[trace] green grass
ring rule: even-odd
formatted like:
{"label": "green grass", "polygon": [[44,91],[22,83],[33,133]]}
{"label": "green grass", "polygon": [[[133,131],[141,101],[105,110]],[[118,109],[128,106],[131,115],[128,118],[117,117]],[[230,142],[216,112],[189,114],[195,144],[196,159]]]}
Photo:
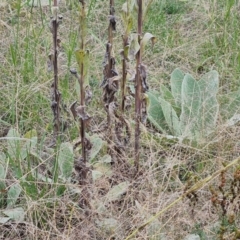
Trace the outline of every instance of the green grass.
{"label": "green grass", "polygon": [[[107,148],[103,133],[97,134],[103,141],[97,140],[96,136],[88,129],[96,148],[101,147],[90,167],[96,175],[104,171],[103,176],[94,181],[90,181],[87,188],[79,187],[76,171],[67,179],[62,176],[60,168],[57,164],[61,150],[59,145],[54,149],[48,147],[53,135],[53,117],[51,107],[50,87],[53,80],[53,73],[47,71],[47,60],[52,44],[52,37],[48,27],[50,15],[50,7],[36,8],[21,4],[25,1],[11,0],[4,7],[0,5],[0,53],[0,217],[0,222],[7,216],[4,211],[19,208],[23,209],[24,218],[17,221],[10,219],[5,223],[0,223],[0,239],[75,239],[80,236],[84,239],[125,239],[129,234],[157,212],[166,208],[180,196],[187,187],[212,174],[239,156],[239,126],[226,127],[225,120],[219,117],[217,129],[213,139],[199,148],[190,145],[186,142],[179,142],[164,136],[148,123],[142,130],[141,175],[134,180],[130,175],[133,159],[133,139],[126,150],[127,156],[122,160],[128,163],[127,167],[123,165],[115,166],[107,162]],[[143,57],[143,63],[147,66],[150,89],[159,91],[160,85],[164,84],[169,87],[170,73],[177,67],[193,75],[195,79],[200,79],[203,74],[211,70],[217,70],[220,76],[220,87],[219,96],[229,93],[239,88],[239,69],[240,65],[239,44],[239,2],[230,0],[162,1],[155,0],[148,11],[144,25],[144,32],[154,33],[158,40],[153,48],[149,45]],[[177,203],[163,213],[155,221],[139,231],[136,239],[183,239],[190,233],[198,234],[203,239],[217,239],[221,221],[226,218],[219,204],[215,209],[210,202],[212,195],[209,190],[209,185],[205,184],[202,189],[196,192],[199,201],[195,202],[190,198]],[[69,72],[70,67],[77,68],[74,50],[78,45],[78,12],[74,4],[70,7],[61,0],[60,11],[64,18],[59,30],[62,46],[59,57],[59,85],[66,111],[62,110],[61,114],[68,123],[68,128],[62,135],[62,141],[74,146],[74,160],[78,160],[80,145],[73,145],[79,138],[79,125],[73,118],[69,110],[70,104],[79,98],[76,88],[76,80]],[[102,100],[102,90],[99,86],[102,80],[102,64],[107,36],[108,16],[108,1],[88,1],[89,10],[88,48],[90,52],[89,84],[92,88],[94,99],[88,107],[88,112],[92,117],[91,129],[97,129],[107,119]],[[116,1],[117,32],[114,38],[114,51],[117,61],[117,68],[121,74],[121,59],[118,52],[122,48],[121,37],[123,30],[119,12],[124,1]],[[8,145],[12,141],[7,134],[10,128],[17,130],[20,139],[15,141],[19,146],[17,155],[12,157]],[[226,171],[225,192],[229,201],[232,194],[230,188],[238,163]],[[131,184],[123,194],[117,194],[117,200],[107,201],[107,195],[117,184]],[[234,239],[234,231],[239,230],[239,213],[235,211],[235,225],[227,224],[225,239]],[[8,190],[20,183],[21,192],[12,206],[7,204],[10,198]],[[37,134],[37,145],[24,147],[29,140],[29,131],[35,129]],[[221,178],[215,178],[210,183],[222,199],[218,187],[222,182]],[[85,196],[91,206],[83,207],[80,196]],[[133,121],[129,118],[130,125],[134,128]],[[20,154],[25,148],[26,156]],[[229,209],[225,215],[232,215]]]}

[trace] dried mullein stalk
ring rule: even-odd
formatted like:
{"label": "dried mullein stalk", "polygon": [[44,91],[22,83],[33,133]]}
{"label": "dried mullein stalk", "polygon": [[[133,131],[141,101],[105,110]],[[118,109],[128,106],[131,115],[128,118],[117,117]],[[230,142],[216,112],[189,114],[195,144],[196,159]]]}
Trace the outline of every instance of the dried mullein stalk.
{"label": "dried mullein stalk", "polygon": [[55,145],[59,132],[64,130],[66,127],[66,123],[60,117],[60,110],[61,94],[58,89],[58,57],[60,49],[60,45],[61,41],[58,37],[58,30],[59,26],[62,22],[63,17],[62,16],[58,14],[58,4],[56,0],[54,0],[54,5],[52,9],[53,16],[51,18],[49,24],[49,29],[52,34],[53,44],[52,49],[49,54],[47,63],[48,67],[48,71],[53,71],[54,73],[54,81],[51,86],[51,106],[54,118],[53,117],[54,131],[54,137],[53,141],[55,143],[50,145]]}
{"label": "dried mullein stalk", "polygon": [[74,119],[79,121],[80,125],[80,135],[81,141],[80,141],[82,149],[81,150],[81,156],[78,160],[78,164],[76,164],[76,169],[79,174],[79,184],[81,185],[86,183],[89,169],[87,166],[87,160],[90,154],[90,149],[91,151],[92,146],[90,142],[86,136],[86,129],[91,119],[91,118],[87,112],[87,106],[90,102],[92,98],[92,93],[90,87],[87,83],[88,70],[89,64],[89,51],[85,48],[86,44],[87,24],[86,8],[84,0],[80,0],[79,22],[80,26],[79,31],[80,31],[79,36],[79,49],[75,53],[80,73],[79,73],[74,69],[70,69],[70,71],[76,78],[78,82],[80,89],[80,97],[79,101],[80,105],[77,107],[77,100],[69,107],[73,115]]}
{"label": "dried mullein stalk", "polygon": [[[141,99],[142,93],[142,83],[141,78],[144,77],[143,72],[139,71],[141,70],[142,60],[141,49],[139,49],[136,55],[136,66],[135,87],[135,136],[135,160],[134,164],[136,169],[136,173],[138,172],[139,168],[139,158],[140,150],[139,152],[140,146],[140,131],[141,113],[142,103]],[[143,0],[139,0],[138,3],[138,43],[140,46],[141,41],[143,22]]]}

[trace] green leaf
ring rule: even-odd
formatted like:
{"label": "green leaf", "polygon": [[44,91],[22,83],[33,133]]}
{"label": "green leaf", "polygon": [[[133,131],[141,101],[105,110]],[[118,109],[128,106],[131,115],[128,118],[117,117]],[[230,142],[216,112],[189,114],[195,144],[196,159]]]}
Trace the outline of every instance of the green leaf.
{"label": "green leaf", "polygon": [[122,10],[121,14],[123,22],[125,29],[125,36],[129,36],[129,34],[131,31],[133,27],[133,21],[132,12],[134,8],[135,2],[135,0],[133,0],[125,2],[122,6]]}
{"label": "green leaf", "polygon": [[190,74],[186,74],[184,78],[182,83],[181,100],[181,107],[180,124],[181,132],[183,133],[183,137],[192,139],[194,136],[198,136],[199,135],[198,128],[199,117],[202,117],[198,114],[200,113],[201,101],[201,97],[200,90],[199,86],[197,82]]}
{"label": "green leaf", "polygon": [[25,140],[27,140],[25,144],[22,144],[21,148],[21,152],[20,153],[21,159],[25,159],[34,148],[36,147],[38,138],[37,139],[37,134],[36,129],[35,131],[34,129],[29,131],[23,136],[24,138],[23,142]]}
{"label": "green leaf", "polygon": [[108,163],[99,162],[95,163],[93,167],[95,171],[102,173],[102,175],[109,176],[112,174],[111,165]]}
{"label": "green leaf", "polygon": [[103,175],[103,173],[99,171],[93,170],[92,171],[92,178],[94,182],[98,179],[102,177]]}
{"label": "green leaf", "polygon": [[140,48],[141,48],[141,52],[143,55],[145,48],[146,45],[150,40],[152,44],[152,47],[156,42],[156,37],[150,33],[145,33],[141,41]]}
{"label": "green leaf", "polygon": [[0,162],[2,163],[6,163],[6,155],[2,152],[0,152]]}
{"label": "green leaf", "polygon": [[225,125],[227,127],[232,127],[239,123],[240,121],[240,114],[235,114],[232,118],[228,119]]}
{"label": "green leaf", "polygon": [[37,182],[35,178],[33,176],[31,172],[28,174],[27,175],[25,179],[24,179],[20,182],[21,186],[24,190],[27,196],[34,200],[37,200],[39,196],[39,192],[37,186]]}
{"label": "green leaf", "polygon": [[181,107],[181,95],[182,83],[184,78],[184,74],[181,70],[177,68],[172,72],[170,81],[171,87],[171,91],[173,96],[175,100],[176,105],[179,107]]}
{"label": "green leaf", "polygon": [[138,34],[134,33],[130,35],[130,41],[129,54],[129,58],[130,60],[134,60],[136,55],[140,49],[140,46],[138,40]]}
{"label": "green leaf", "polygon": [[112,218],[104,218],[100,220],[98,220],[96,221],[97,225],[102,229],[104,229],[104,231],[106,231],[110,233],[114,233],[119,226],[119,222],[116,219]]}
{"label": "green leaf", "polygon": [[[156,219],[150,223],[147,228],[147,232],[149,239],[149,240],[153,240],[156,239],[156,236],[159,236],[159,239],[164,239],[163,236],[165,235],[161,234],[162,223],[161,225],[161,222],[157,219]],[[149,218],[154,217],[150,215]]]}
{"label": "green leaf", "polygon": [[30,130],[29,131],[25,133],[23,137],[27,139],[32,139],[33,137],[37,137],[37,131],[34,129]]}
{"label": "green leaf", "polygon": [[16,184],[12,185],[8,191],[7,198],[7,207],[9,208],[14,206],[22,190],[21,186],[19,184]]}
{"label": "green leaf", "polygon": [[164,116],[165,119],[167,123],[172,135],[176,136],[180,136],[181,135],[180,122],[178,117],[176,113],[171,104],[163,99],[164,98],[159,97],[158,99],[159,99],[162,109]]}
{"label": "green leaf", "polygon": [[170,92],[168,88],[163,85],[160,86],[161,97],[165,100],[172,103],[174,100],[172,93]]}
{"label": "green leaf", "polygon": [[76,78],[75,85],[75,90],[78,98],[80,98],[80,85],[78,80]]}
{"label": "green leaf", "polygon": [[57,191],[56,192],[57,196],[62,196],[64,193],[66,189],[66,186],[65,185],[61,185],[57,187]]}
{"label": "green leaf", "polygon": [[31,0],[27,2],[29,6],[39,7],[42,6],[40,7],[49,6],[51,2],[51,1],[52,0]]}
{"label": "green leaf", "polygon": [[[4,153],[0,152],[0,191],[5,189],[6,187],[5,181],[7,172],[7,169],[4,168],[6,168],[5,165],[6,157]],[[1,197],[1,192],[0,195]]]}
{"label": "green leaf", "polygon": [[2,190],[6,188],[5,181],[6,174],[4,166],[1,164],[0,165],[0,190]]}
{"label": "green leaf", "polygon": [[11,218],[7,217],[0,217],[0,224],[4,224],[8,222]]}
{"label": "green leaf", "polygon": [[153,125],[155,127],[162,132],[166,134],[167,133],[169,132],[169,129],[165,119],[161,105],[159,100],[160,94],[156,92],[149,91],[147,94],[149,99],[148,114],[148,119]]}
{"label": "green leaf", "polygon": [[85,50],[79,49],[75,51],[76,59],[79,65],[84,64],[85,64],[88,57],[88,55]]}
{"label": "green leaf", "polygon": [[92,144],[92,147],[90,155],[89,161],[92,163],[95,158],[101,149],[103,145],[103,143],[102,139],[95,135],[93,135],[90,140]]}
{"label": "green leaf", "polygon": [[83,64],[83,70],[84,82],[84,86],[90,85],[89,84],[88,76],[89,62],[90,64],[89,59],[89,50],[87,50],[79,49],[75,51],[75,54],[78,65],[80,70]]}
{"label": "green leaf", "polygon": [[230,118],[234,116],[235,114],[239,114],[240,112],[240,88],[239,90],[222,95],[218,96],[218,98],[220,105],[220,113],[221,117],[225,120]]}
{"label": "green leaf", "polygon": [[181,110],[180,108],[176,106],[174,97],[173,96],[171,92],[168,88],[163,85],[161,85],[160,88],[161,96],[165,101],[169,102],[177,113],[179,112],[179,114]]}
{"label": "green leaf", "polygon": [[110,190],[106,195],[106,198],[108,202],[114,201],[119,199],[124,193],[126,193],[130,184],[130,183],[126,181],[127,182],[123,182],[115,186],[111,189]]}
{"label": "green leaf", "polygon": [[[195,234],[189,234],[182,240],[200,240],[201,239],[199,235]],[[204,237],[204,239],[205,239],[205,238]]]}
{"label": "green leaf", "polygon": [[219,105],[216,96],[219,89],[219,81],[218,72],[216,71],[210,71],[210,72],[204,75],[198,83],[200,89],[201,101],[201,105],[199,113],[199,121],[198,126],[200,134],[201,132],[200,138],[204,138],[210,134],[215,128],[219,109]]}
{"label": "green leaf", "polygon": [[107,154],[105,155],[101,158],[99,162],[107,163],[111,163],[112,161],[112,159],[110,155]]}
{"label": "green leaf", "polygon": [[58,164],[61,176],[62,177],[65,179],[67,179],[72,176],[71,175],[73,170],[74,160],[73,147],[70,143],[67,142],[60,144],[60,148],[58,158]]}
{"label": "green leaf", "polygon": [[11,209],[10,209],[3,211],[4,214],[13,220],[20,222],[24,220],[24,209],[20,207],[17,208]]}
{"label": "green leaf", "polygon": [[20,151],[21,147],[20,142],[22,139],[21,139],[19,134],[18,133],[15,129],[11,128],[8,133],[7,136],[7,140],[8,148],[7,148],[9,156],[13,159],[17,158],[17,160],[20,156]]}

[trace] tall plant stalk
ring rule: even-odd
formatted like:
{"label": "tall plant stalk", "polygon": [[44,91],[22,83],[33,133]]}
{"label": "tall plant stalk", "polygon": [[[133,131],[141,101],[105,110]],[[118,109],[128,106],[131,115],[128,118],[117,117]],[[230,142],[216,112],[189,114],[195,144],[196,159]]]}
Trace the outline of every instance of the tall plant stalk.
{"label": "tall plant stalk", "polygon": [[109,16],[108,37],[108,41],[106,45],[106,51],[104,56],[103,67],[103,80],[101,86],[103,89],[103,100],[105,104],[105,109],[108,115],[107,118],[107,123],[106,127],[107,131],[106,137],[108,142],[108,149],[109,153],[112,157],[115,155],[113,149],[114,142],[113,135],[113,130],[115,122],[113,115],[115,115],[115,112],[118,106],[115,95],[119,88],[119,82],[120,78],[116,69],[116,63],[115,59],[113,55],[113,41],[114,31],[116,31],[116,24],[114,4],[114,0],[109,0]]}
{"label": "tall plant stalk", "polygon": [[[126,60],[124,57],[122,60],[122,87],[121,85],[122,92],[122,96],[121,109],[122,113],[124,113],[125,107],[125,103],[126,87],[127,71],[127,65]],[[127,45],[126,42],[127,40],[124,36],[123,43],[123,44],[124,49]]]}
{"label": "tall plant stalk", "polygon": [[[136,170],[137,173],[139,169],[139,156],[140,152],[139,152],[140,132],[141,110],[142,104],[142,83],[140,73],[140,67],[142,63],[142,59],[141,50],[140,48],[136,56],[136,64],[135,89],[136,87],[135,96],[135,159],[134,163]],[[141,43],[142,30],[143,20],[143,2],[142,0],[138,0],[138,27],[137,31],[138,35],[138,40],[140,46]]]}
{"label": "tall plant stalk", "polygon": [[115,78],[118,74],[116,70],[115,63],[115,58],[114,58],[112,53],[113,45],[113,33],[116,29],[116,22],[114,14],[115,13],[114,4],[114,0],[110,0],[110,8],[109,12],[110,14],[109,18],[108,37],[108,41],[106,45],[106,50],[104,58],[103,67],[103,80],[101,84],[101,87],[103,87],[104,94],[103,95],[103,100],[107,107],[108,107],[109,104],[115,100],[115,96],[114,96],[118,89],[118,78]]}
{"label": "tall plant stalk", "polygon": [[132,5],[131,1],[128,0],[123,4],[122,9],[122,18],[125,29],[122,38],[123,44],[123,48],[120,53],[121,53],[122,61],[122,73],[121,92],[121,111],[123,115],[125,110],[130,105],[126,106],[126,102],[127,98],[126,94],[127,74],[128,65],[128,61],[130,61],[129,55],[130,39],[130,35],[133,25],[133,9],[134,5]]}
{"label": "tall plant stalk", "polygon": [[80,4],[79,11],[79,48],[75,52],[77,62],[79,69],[80,73],[79,75],[75,69],[71,69],[70,72],[76,77],[79,84],[80,90],[80,95],[79,99],[80,105],[76,108],[77,100],[72,104],[70,108],[72,112],[75,119],[79,120],[80,126],[80,136],[82,149],[81,152],[81,156],[79,159],[79,161],[75,167],[79,174],[79,184],[86,184],[88,169],[86,165],[89,154],[92,146],[90,142],[86,137],[86,124],[90,121],[91,117],[86,113],[86,106],[90,102],[92,94],[90,88],[90,87],[87,83],[87,76],[89,60],[89,52],[86,48],[87,19],[86,12],[86,5],[84,0],[79,0]]}
{"label": "tall plant stalk", "polygon": [[[86,26],[86,19],[85,4],[85,0],[79,0],[80,4],[82,5],[79,11],[80,31],[80,47],[77,58],[79,66],[80,72],[79,80],[80,90],[80,106],[82,109],[82,113],[84,112],[85,104],[85,99],[84,76],[84,67],[85,59],[84,61],[85,49]],[[86,166],[87,158],[86,150],[85,131],[85,121],[84,117],[80,116],[80,133],[82,149],[82,161],[84,166]],[[87,175],[87,171],[83,171],[83,175],[82,178],[86,180]]]}
{"label": "tall plant stalk", "polygon": [[115,27],[112,26],[112,20],[114,17],[115,10],[114,7],[114,0],[110,0],[110,8],[109,12],[110,16],[110,23],[108,29],[108,38],[110,45],[111,43],[110,54],[112,50],[113,38],[113,31]]}
{"label": "tall plant stalk", "polygon": [[[80,64],[79,62],[80,72],[80,83],[79,81],[80,87],[80,104],[81,106],[85,106],[85,98],[84,79],[84,65],[83,60]],[[81,118],[80,121],[80,131],[82,147],[82,160],[85,166],[87,161],[86,157],[85,138],[85,122],[83,118]],[[83,5],[82,6],[80,16],[80,25],[84,24],[86,20],[85,6],[85,1],[83,0],[79,2]],[[83,52],[85,49],[85,34],[84,29],[81,29],[80,34],[80,48]],[[82,176],[85,178],[86,178],[86,176]],[[86,27],[85,25],[84,28]]]}
{"label": "tall plant stalk", "polygon": [[52,34],[53,44],[52,50],[50,54],[49,55],[49,70],[53,70],[54,76],[54,80],[51,86],[51,92],[52,90],[51,97],[52,102],[51,107],[53,112],[54,118],[54,140],[52,141],[56,142],[58,137],[58,135],[61,129],[60,114],[60,93],[58,89],[58,57],[60,40],[58,37],[58,28],[62,20],[62,18],[58,13],[58,4],[57,0],[54,0],[54,4],[52,10],[53,15],[51,18],[49,27]]}

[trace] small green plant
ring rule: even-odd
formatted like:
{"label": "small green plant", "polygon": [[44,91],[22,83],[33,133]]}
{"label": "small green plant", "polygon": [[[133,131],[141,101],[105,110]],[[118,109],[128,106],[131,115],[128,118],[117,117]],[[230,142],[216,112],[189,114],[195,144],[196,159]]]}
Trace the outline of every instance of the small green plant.
{"label": "small green plant", "polygon": [[217,96],[219,85],[218,73],[215,71],[211,71],[203,76],[198,82],[189,74],[184,74],[180,69],[175,69],[172,73],[170,83],[171,87],[171,91],[163,85],[161,87],[160,92],[149,92],[148,94],[150,101],[149,110],[149,121],[159,130],[166,134],[170,134],[182,138],[201,141],[207,138],[215,129],[219,110],[219,104],[217,100]]}
{"label": "small green plant", "polygon": [[[0,139],[0,140],[6,140],[7,144],[6,149],[0,155],[0,206],[5,209],[0,215],[0,222],[4,223],[11,220],[24,221],[25,209],[19,206],[19,202],[24,201],[22,195],[34,201],[47,196],[49,194],[53,196],[57,195],[59,196],[63,194],[67,188],[65,183],[70,183],[73,167],[74,158],[73,153],[73,148],[71,144],[66,142],[61,144],[55,159],[55,163],[53,165],[51,160],[54,155],[54,150],[46,147],[42,148],[38,142],[37,132],[35,130],[31,130],[22,136],[14,129],[11,128],[5,138]],[[12,175],[14,182],[8,182],[7,180],[7,176]],[[43,184],[38,184],[39,181]]]}

